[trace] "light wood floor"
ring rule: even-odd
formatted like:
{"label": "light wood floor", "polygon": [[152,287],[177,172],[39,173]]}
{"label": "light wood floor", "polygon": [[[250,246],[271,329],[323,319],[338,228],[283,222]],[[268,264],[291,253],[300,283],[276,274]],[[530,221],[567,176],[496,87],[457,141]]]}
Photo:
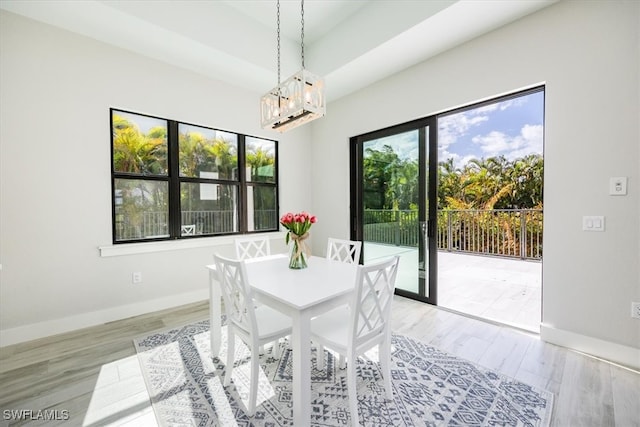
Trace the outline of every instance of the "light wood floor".
{"label": "light wood floor", "polygon": [[[0,425],[44,425],[41,421],[30,424],[4,420],[8,410],[38,410],[53,409],[69,411],[69,420],[57,423],[61,425],[103,425],[152,426],[156,424],[135,352],[132,340],[148,332],[207,318],[209,304],[202,302],[31,342],[0,348]],[[552,426],[640,426],[640,374],[560,347],[542,342],[534,335],[468,318],[397,296],[393,308],[393,330],[420,340],[494,370],[553,392],[555,396]]]}

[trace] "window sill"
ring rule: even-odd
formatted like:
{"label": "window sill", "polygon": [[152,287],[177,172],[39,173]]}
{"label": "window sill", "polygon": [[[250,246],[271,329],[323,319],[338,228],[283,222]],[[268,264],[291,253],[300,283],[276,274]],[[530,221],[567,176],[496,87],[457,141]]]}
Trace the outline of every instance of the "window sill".
{"label": "window sill", "polygon": [[[228,236],[186,239],[155,242],[147,242],[102,246],[98,247],[100,253],[100,257],[109,257],[169,251],[197,248],[233,245],[236,238],[248,235],[232,235]],[[272,239],[275,238],[283,238],[282,232],[269,232],[265,233],[260,233],[261,236],[267,236]]]}

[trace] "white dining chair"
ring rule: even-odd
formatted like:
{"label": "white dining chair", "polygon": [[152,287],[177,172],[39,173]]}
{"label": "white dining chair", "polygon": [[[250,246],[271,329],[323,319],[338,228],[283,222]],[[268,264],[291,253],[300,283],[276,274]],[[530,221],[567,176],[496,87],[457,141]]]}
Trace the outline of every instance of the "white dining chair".
{"label": "white dining chair", "polygon": [[328,238],[328,241],[326,258],[352,264],[359,264],[362,242],[332,238]]}
{"label": "white dining chair", "polygon": [[[237,258],[243,260],[268,256],[271,254],[270,245],[270,241],[267,237],[261,236],[243,236],[235,239],[235,246]],[[264,347],[260,345],[260,354],[264,354]],[[255,303],[256,307],[260,305],[259,303]]]}
{"label": "white dining chair", "polygon": [[192,224],[188,225],[182,225],[181,228],[181,234],[182,236],[195,235],[196,228],[195,224]]}
{"label": "white dining chair", "polygon": [[255,307],[252,290],[247,281],[247,276],[244,261],[231,259],[216,255],[214,257],[219,279],[227,317],[228,333],[226,372],[224,379],[225,388],[230,384],[234,365],[235,353],[235,338],[236,334],[251,350],[250,397],[247,412],[251,417],[255,412],[257,397],[259,373],[259,350],[263,345],[275,341],[274,348],[274,356],[279,358],[279,339],[291,334],[292,324],[291,318],[265,305]]}
{"label": "white dining chair", "polygon": [[354,296],[348,310],[339,307],[311,320],[311,338],[317,345],[317,370],[324,370],[324,347],[328,348],[347,357],[347,386],[352,425],[359,425],[358,421],[356,377],[356,358],[377,345],[378,352],[387,398],[393,399],[390,372],[391,346],[390,342],[391,334],[389,322],[399,260],[398,255],[388,260],[364,266],[358,266]]}
{"label": "white dining chair", "polygon": [[[328,238],[328,241],[326,258],[329,259],[350,264],[359,264],[360,256],[362,246],[362,242],[333,238]],[[346,365],[345,357],[340,354],[339,364],[340,368],[344,369]]]}
{"label": "white dining chair", "polygon": [[261,236],[249,236],[245,237],[240,237],[235,239],[235,246],[237,258],[241,260],[266,256],[271,255],[270,245],[270,241],[267,237]]}

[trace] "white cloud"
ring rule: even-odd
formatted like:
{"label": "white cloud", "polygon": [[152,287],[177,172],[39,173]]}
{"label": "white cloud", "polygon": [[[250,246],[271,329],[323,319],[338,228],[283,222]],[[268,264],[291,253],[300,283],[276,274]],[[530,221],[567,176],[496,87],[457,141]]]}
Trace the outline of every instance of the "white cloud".
{"label": "white cloud", "polygon": [[438,150],[438,160],[439,162],[446,161],[450,158],[454,159],[454,164],[459,167],[459,162],[460,156],[459,154],[450,152],[440,147]]}
{"label": "white cloud", "polygon": [[461,169],[471,160],[475,159],[477,157],[473,155],[468,155],[461,158],[460,157],[456,163],[456,167]]}
{"label": "white cloud", "polygon": [[487,154],[487,157],[489,157],[501,154],[509,148],[508,136],[502,132],[497,131],[493,131],[488,134],[476,136],[472,138],[472,142],[479,145],[482,152]]}
{"label": "white cloud", "polygon": [[526,97],[521,97],[507,100],[495,103],[486,105],[469,111],[469,113],[474,114],[484,114],[493,112],[498,110],[503,111],[509,108],[524,105],[527,101]]}
{"label": "white cloud", "polygon": [[528,97],[517,97],[519,98],[509,99],[504,101],[493,103],[487,105],[440,118],[438,122],[438,144],[445,149],[451,145],[456,143],[458,138],[468,134],[472,128],[490,120],[492,113],[506,110],[512,107],[522,106],[528,102]]}
{"label": "white cloud", "polygon": [[467,134],[469,129],[482,123],[489,120],[489,116],[485,115],[472,114],[475,110],[468,112],[464,112],[444,117],[439,120],[438,125],[438,143],[440,147],[447,148],[452,144],[455,144],[458,138]]}
{"label": "white cloud", "polygon": [[512,160],[523,157],[529,154],[542,154],[543,144],[543,125],[524,125],[521,129],[520,134],[515,136],[511,136],[499,131],[493,131],[486,135],[477,136],[472,138],[472,142],[479,145],[482,152],[488,157],[503,155],[509,160]]}

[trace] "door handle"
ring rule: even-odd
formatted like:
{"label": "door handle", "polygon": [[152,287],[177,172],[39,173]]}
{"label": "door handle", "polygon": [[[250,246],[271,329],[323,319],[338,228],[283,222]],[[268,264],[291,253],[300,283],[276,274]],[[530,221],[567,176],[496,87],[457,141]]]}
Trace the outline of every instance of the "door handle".
{"label": "door handle", "polygon": [[434,237],[435,227],[434,221],[432,220],[429,220],[425,221],[421,221],[420,223],[422,235],[423,238],[430,238]]}

